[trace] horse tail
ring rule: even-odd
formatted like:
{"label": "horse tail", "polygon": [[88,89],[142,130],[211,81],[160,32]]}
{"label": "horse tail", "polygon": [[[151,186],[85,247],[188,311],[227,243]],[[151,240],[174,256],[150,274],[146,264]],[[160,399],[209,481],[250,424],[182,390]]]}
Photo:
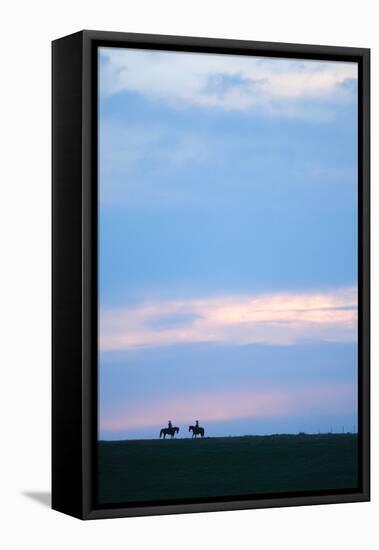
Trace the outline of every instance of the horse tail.
{"label": "horse tail", "polygon": [[160,439],[162,437],[163,429],[161,429],[160,432],[160,437],[159,435]]}

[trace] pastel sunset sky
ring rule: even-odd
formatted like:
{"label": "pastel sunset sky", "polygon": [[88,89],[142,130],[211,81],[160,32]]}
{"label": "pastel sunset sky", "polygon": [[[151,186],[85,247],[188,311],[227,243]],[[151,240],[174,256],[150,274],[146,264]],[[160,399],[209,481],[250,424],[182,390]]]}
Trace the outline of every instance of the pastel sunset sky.
{"label": "pastel sunset sky", "polygon": [[357,65],[344,63],[111,48],[99,49],[99,439],[154,438],[169,419],[181,428],[179,436],[188,437],[188,426],[198,419],[210,436],[353,430],[357,420]]}

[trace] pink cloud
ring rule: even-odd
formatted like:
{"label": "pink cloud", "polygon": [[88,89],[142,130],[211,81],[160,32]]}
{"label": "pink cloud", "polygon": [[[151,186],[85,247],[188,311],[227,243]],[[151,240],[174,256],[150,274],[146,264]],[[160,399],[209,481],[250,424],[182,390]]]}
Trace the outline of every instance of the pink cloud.
{"label": "pink cloud", "polygon": [[248,295],[232,295],[189,299],[151,300],[130,308],[119,308],[101,311],[99,329],[100,351],[125,350],[138,347],[149,347],[206,342],[216,342],[233,345],[239,345],[255,343],[291,345],[310,340],[337,341],[357,341],[357,295],[356,288],[345,288],[327,292],[282,293]]}
{"label": "pink cloud", "polygon": [[293,414],[328,414],[350,412],[352,408],[356,406],[356,387],[352,384],[331,384],[329,385],[313,385],[294,389],[255,391],[239,390],[216,393],[208,393],[170,398],[159,399],[140,405],[121,408],[108,415],[101,415],[100,428],[101,432],[112,432],[165,425],[170,417],[176,425],[193,421],[194,414],[204,422],[226,421],[241,418],[266,418],[280,416],[284,417]]}

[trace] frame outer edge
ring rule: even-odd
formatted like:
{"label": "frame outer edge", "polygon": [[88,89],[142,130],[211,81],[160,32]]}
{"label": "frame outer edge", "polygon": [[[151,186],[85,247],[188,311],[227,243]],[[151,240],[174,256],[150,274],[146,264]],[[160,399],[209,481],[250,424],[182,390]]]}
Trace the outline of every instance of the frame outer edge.
{"label": "frame outer edge", "polygon": [[362,255],[361,259],[362,265],[362,316],[361,320],[362,326],[361,342],[362,348],[361,366],[362,372],[362,386],[361,390],[363,399],[362,406],[362,462],[363,492],[367,500],[370,500],[370,433],[371,429],[370,416],[370,324],[370,140],[370,51],[368,48],[362,55],[362,137],[361,165],[362,175],[362,216],[361,237]]}
{"label": "frame outer edge", "polygon": [[82,137],[82,71],[83,67],[81,33],[75,34],[52,43],[52,321],[52,508],[78,518],[82,517],[82,397],[83,383],[81,371],[82,355],[82,245],[81,231],[82,221],[82,204],[81,187],[82,153],[80,144]]}

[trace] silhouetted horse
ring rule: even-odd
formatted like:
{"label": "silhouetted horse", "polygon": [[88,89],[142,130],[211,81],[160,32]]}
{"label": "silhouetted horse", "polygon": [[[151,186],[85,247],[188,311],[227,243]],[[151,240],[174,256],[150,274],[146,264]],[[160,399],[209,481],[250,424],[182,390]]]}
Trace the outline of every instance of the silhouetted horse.
{"label": "silhouetted horse", "polygon": [[160,438],[161,438],[163,434],[163,438],[165,439],[166,435],[170,435],[172,439],[173,438],[175,434],[179,432],[179,427],[173,427],[171,428],[162,428],[160,431]]}
{"label": "silhouetted horse", "polygon": [[197,435],[201,435],[201,437],[205,437],[204,436],[205,431],[203,427],[201,427],[191,426],[193,425],[189,426],[189,431],[192,431],[192,437],[197,437]]}

